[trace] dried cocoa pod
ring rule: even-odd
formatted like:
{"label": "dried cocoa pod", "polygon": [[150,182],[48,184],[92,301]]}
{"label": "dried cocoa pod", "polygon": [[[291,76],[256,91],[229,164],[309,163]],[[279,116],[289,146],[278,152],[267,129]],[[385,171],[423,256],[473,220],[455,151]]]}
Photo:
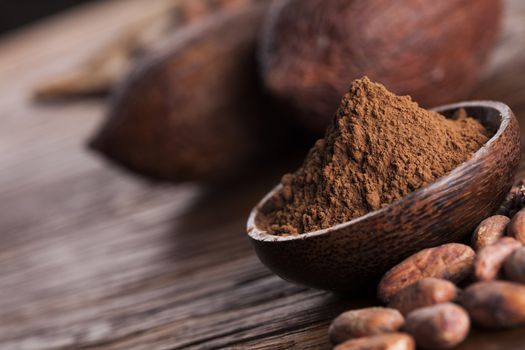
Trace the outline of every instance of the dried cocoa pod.
{"label": "dried cocoa pod", "polygon": [[505,277],[510,280],[518,283],[525,284],[525,247],[521,247],[513,252],[504,262],[504,269]]}
{"label": "dried cocoa pod", "polygon": [[518,240],[523,244],[525,244],[525,209],[522,209],[516,213],[509,224],[507,230],[508,235]]}
{"label": "dried cocoa pod", "polygon": [[487,246],[495,243],[501,238],[505,235],[506,229],[508,224],[510,220],[507,216],[499,215],[494,215],[483,220],[478,226],[474,232],[472,238],[472,247],[477,251]]}
{"label": "dried cocoa pod", "polygon": [[247,161],[253,159],[272,148],[271,143],[278,144],[278,128],[272,127],[275,123],[265,111],[266,100],[260,90],[255,67],[255,44],[259,27],[267,7],[265,1],[208,18],[173,34],[173,36],[153,49],[154,53],[140,63],[130,77],[121,84],[113,98],[107,119],[91,142],[91,147],[118,165],[153,179],[172,181],[213,180],[230,175],[245,166]]}
{"label": "dried cocoa pod", "polygon": [[475,278],[479,281],[490,281],[497,278],[505,260],[509,256],[517,249],[523,245],[512,237],[504,237],[494,244],[486,247],[480,250],[477,255],[474,264],[474,272]]}
{"label": "dried cocoa pod", "polygon": [[468,335],[470,328],[470,320],[466,311],[459,306],[451,303],[444,303],[415,310],[408,315],[404,329],[408,333],[414,338],[418,346],[427,349],[449,349],[461,343]]}
{"label": "dried cocoa pod", "polygon": [[334,350],[415,350],[415,343],[413,338],[409,335],[405,333],[388,333],[386,334],[376,335],[349,340],[335,347]]}
{"label": "dried cocoa pod", "polygon": [[458,288],[452,283],[444,279],[430,278],[425,278],[414,283],[402,289],[393,297],[387,307],[397,309],[405,316],[414,310],[432,305],[450,302],[456,299],[458,292]]}
{"label": "dried cocoa pod", "polygon": [[[389,90],[401,95],[408,94],[425,107],[436,106],[452,100],[461,100],[474,85],[483,64],[487,59],[498,33],[502,2],[494,0],[479,0],[474,3],[445,0],[425,2],[406,0],[391,2],[360,0],[285,0],[274,3],[262,33],[260,60],[265,84],[273,94],[299,113],[292,113],[301,123],[323,133],[350,81],[365,75],[384,84]],[[427,69],[434,66],[439,61],[439,68]],[[446,21],[446,28],[438,24]]]}
{"label": "dried cocoa pod", "polygon": [[488,328],[506,328],[513,327],[525,324],[525,286],[510,282],[502,281],[493,281],[489,282],[479,282],[468,287],[464,292],[460,298],[460,303],[468,312],[473,321],[479,325]]}
{"label": "dried cocoa pod", "polygon": [[446,279],[454,283],[459,283],[472,273],[475,252],[468,246],[456,243],[449,243],[437,247],[425,249],[407,258],[387,272],[380,281],[378,288],[378,297],[384,302],[389,302],[392,297],[402,289],[424,278],[430,277]]}
{"label": "dried cocoa pod", "polygon": [[338,316],[332,323],[329,329],[329,334],[333,344],[338,344],[350,339],[385,333],[395,332],[400,329],[404,322],[404,318],[398,310],[380,307],[373,307],[363,309],[347,311]]}

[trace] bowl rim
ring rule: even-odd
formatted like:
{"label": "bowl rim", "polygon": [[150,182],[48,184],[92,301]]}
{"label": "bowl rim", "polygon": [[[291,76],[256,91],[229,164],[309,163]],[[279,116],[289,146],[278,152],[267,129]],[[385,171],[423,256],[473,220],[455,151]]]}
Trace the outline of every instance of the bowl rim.
{"label": "bowl rim", "polygon": [[509,126],[513,116],[511,108],[503,102],[487,100],[479,100],[475,101],[466,101],[443,105],[430,109],[437,112],[443,112],[449,110],[458,109],[464,107],[478,107],[496,109],[500,114],[501,119],[497,130],[492,137],[488,140],[474,153],[472,157],[455,168],[446,175],[441,177],[398,200],[382,208],[370,212],[364,215],[342,223],[323,229],[296,235],[288,235],[284,236],[272,235],[261,229],[256,224],[255,219],[262,206],[274,193],[280,189],[282,185],[278,184],[263,197],[251,211],[247,223],[247,232],[250,238],[256,241],[269,242],[279,242],[301,240],[328,234],[381,214],[390,209],[391,206],[396,205],[406,200],[440,187],[452,177],[466,169],[478,160],[485,156],[490,146],[498,139]]}

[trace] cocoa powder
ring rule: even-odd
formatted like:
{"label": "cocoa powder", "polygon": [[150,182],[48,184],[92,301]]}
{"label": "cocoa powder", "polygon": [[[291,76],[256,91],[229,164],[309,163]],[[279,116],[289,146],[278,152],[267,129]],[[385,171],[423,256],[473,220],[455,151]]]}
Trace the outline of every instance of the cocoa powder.
{"label": "cocoa powder", "polygon": [[467,116],[464,110],[459,110],[452,118],[448,119],[437,113],[420,108],[409,96],[397,96],[388,91],[382,84],[373,83],[365,77],[352,83],[323,139],[318,140],[307,156],[301,168],[294,173],[285,175],[282,179],[282,188],[262,207],[263,223],[271,234],[282,235],[295,235],[330,227],[384,207],[444,175],[468,159],[489,138],[489,132],[476,120]]}

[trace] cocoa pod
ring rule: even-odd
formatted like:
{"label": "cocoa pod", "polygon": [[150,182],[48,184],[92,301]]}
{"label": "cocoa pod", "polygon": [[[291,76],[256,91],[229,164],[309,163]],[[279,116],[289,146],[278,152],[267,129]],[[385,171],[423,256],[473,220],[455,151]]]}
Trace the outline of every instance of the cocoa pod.
{"label": "cocoa pod", "polygon": [[338,316],[332,323],[329,329],[329,334],[333,344],[338,344],[350,339],[379,334],[398,331],[404,323],[404,319],[398,310],[379,307],[372,307],[363,309],[347,311]]}
{"label": "cocoa pod", "polygon": [[461,343],[468,335],[470,328],[470,320],[466,311],[459,306],[451,303],[445,303],[422,308],[411,312],[407,317],[404,330],[414,338],[418,346],[429,349],[449,349]]}
{"label": "cocoa pod", "polygon": [[458,294],[458,288],[452,283],[446,280],[433,278],[425,278],[414,283],[402,289],[393,297],[388,305],[388,307],[399,310],[405,316],[412,311],[421,308],[429,306],[454,301]]}
{"label": "cocoa pod", "polygon": [[405,333],[386,333],[388,334],[383,334],[365,337],[349,340],[335,347],[334,350],[415,350],[415,343],[413,338],[409,335]]}
{"label": "cocoa pod", "polygon": [[525,247],[521,247],[513,252],[504,262],[504,273],[506,278],[512,281],[520,283],[525,284]]}
{"label": "cocoa pod", "polygon": [[525,244],[525,209],[522,209],[516,213],[509,224],[507,230],[508,235],[514,238],[519,241],[523,244]]}
{"label": "cocoa pod", "polygon": [[253,4],[219,14],[175,32],[170,38],[158,43],[144,59],[140,61],[128,78],[119,85],[111,101],[107,119],[91,142],[91,147],[116,164],[140,174],[154,179],[178,182],[200,180],[206,182],[228,177],[265,152],[282,139],[277,136],[281,131],[274,127],[275,121],[264,107],[268,104],[259,86],[255,64],[255,46],[258,30],[267,8],[267,1],[261,1]]}
{"label": "cocoa pod", "polygon": [[474,270],[475,278],[479,281],[490,281],[496,279],[506,258],[511,255],[514,251],[522,246],[522,244],[513,238],[509,237],[504,237],[494,244],[486,247],[480,250],[477,255],[474,264]]}
{"label": "cocoa pod", "polygon": [[[276,1],[270,12],[262,34],[260,53],[263,79],[267,88],[287,105],[299,112],[290,114],[315,131],[324,132],[350,81],[365,75],[383,84],[390,90],[399,95],[411,95],[414,100],[427,107],[436,106],[452,100],[461,100],[474,85],[497,37],[502,2],[494,0],[478,0],[474,3],[446,0],[425,2],[406,0],[391,2],[360,0],[284,0]],[[435,66],[439,61],[439,68],[427,69]],[[439,24],[446,22],[446,28]]]}
{"label": "cocoa pod", "polygon": [[424,278],[431,277],[445,279],[457,284],[470,275],[472,271],[475,253],[470,247],[462,244],[454,243],[449,243],[437,247],[425,249],[407,258],[387,272],[380,281],[378,288],[378,296],[383,302],[387,302],[402,289]]}
{"label": "cocoa pod", "polygon": [[479,325],[488,328],[506,328],[513,327],[525,324],[525,286],[510,282],[504,281],[493,281],[489,282],[479,282],[468,287],[464,292],[460,298],[460,303],[468,312],[473,321]]}
{"label": "cocoa pod", "polygon": [[472,247],[477,251],[487,246],[495,243],[501,238],[505,235],[506,229],[508,224],[510,220],[507,216],[501,215],[494,215],[483,220],[477,227],[473,234],[472,239]]}

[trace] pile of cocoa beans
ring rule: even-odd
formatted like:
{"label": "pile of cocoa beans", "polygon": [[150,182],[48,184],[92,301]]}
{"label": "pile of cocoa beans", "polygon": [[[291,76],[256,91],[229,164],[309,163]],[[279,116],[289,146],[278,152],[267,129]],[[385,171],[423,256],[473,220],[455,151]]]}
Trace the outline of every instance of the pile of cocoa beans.
{"label": "pile of cocoa beans", "polygon": [[347,311],[336,318],[332,323],[329,330],[331,340],[336,350],[379,349],[411,350],[416,347],[424,349],[447,349],[455,347],[467,338],[472,324],[485,329],[502,329],[525,325],[525,208],[525,186],[520,185],[514,187],[496,215],[487,218],[480,223],[472,235],[471,245],[451,243],[423,250],[407,258],[386,273],[378,284],[378,297],[386,306]]}

